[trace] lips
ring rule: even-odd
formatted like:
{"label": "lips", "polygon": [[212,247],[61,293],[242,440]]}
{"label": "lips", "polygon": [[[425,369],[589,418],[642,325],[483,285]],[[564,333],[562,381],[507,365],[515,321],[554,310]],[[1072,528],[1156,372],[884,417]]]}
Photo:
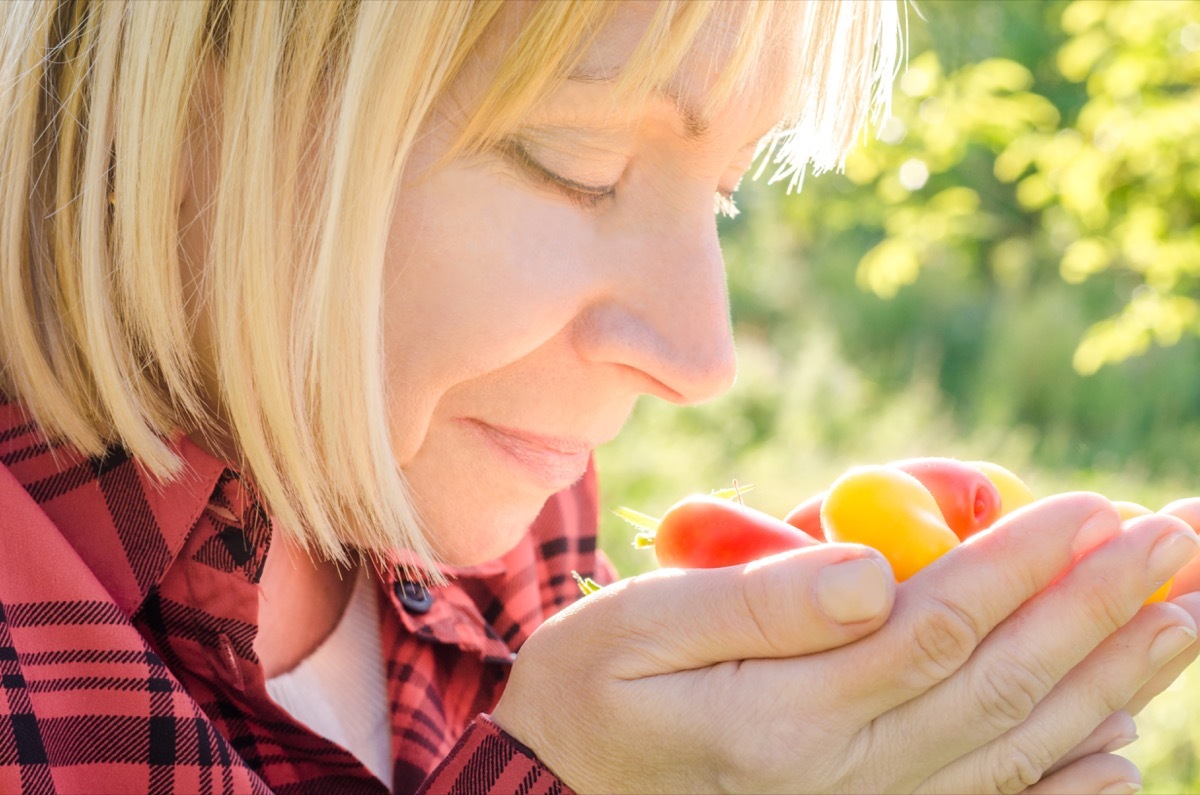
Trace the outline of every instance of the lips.
{"label": "lips", "polygon": [[478,433],[500,458],[527,478],[552,491],[559,491],[572,485],[584,475],[594,445],[583,440],[547,436],[517,429],[496,426],[474,419],[465,419],[464,424]]}

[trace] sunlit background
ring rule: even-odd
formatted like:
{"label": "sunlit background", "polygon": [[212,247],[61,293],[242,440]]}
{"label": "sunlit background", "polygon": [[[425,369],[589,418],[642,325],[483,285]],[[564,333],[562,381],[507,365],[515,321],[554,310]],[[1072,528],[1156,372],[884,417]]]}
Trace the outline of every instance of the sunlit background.
{"label": "sunlit background", "polygon": [[[994,460],[1021,474],[1041,494],[1084,488],[1156,508],[1177,497],[1200,495],[1200,20],[1200,0],[921,0],[910,11],[908,64],[898,77],[893,119],[849,160],[844,173],[809,177],[798,196],[762,181],[742,186],[738,201],[743,215],[725,223],[724,240],[740,359],[739,381],[727,397],[689,410],[645,400],[620,439],[599,452],[603,508],[626,505],[657,515],[684,494],[728,486],[733,479],[756,486],[747,503],[781,515],[852,465],[926,454]],[[1197,669],[1138,717],[1141,738],[1126,754],[1141,766],[1148,793],[1200,793],[1200,676]],[[632,529],[606,513],[601,543],[626,576],[653,567],[653,555],[631,549]]]}

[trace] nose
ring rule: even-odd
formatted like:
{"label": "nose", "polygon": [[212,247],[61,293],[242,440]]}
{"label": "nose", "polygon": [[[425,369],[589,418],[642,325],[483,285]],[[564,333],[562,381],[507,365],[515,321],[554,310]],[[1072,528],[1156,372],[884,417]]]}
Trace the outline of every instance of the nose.
{"label": "nose", "polygon": [[710,210],[693,221],[663,219],[665,223],[641,222],[633,234],[612,236],[615,242],[605,248],[605,286],[577,318],[575,345],[585,360],[622,366],[639,382],[638,390],[680,404],[699,403],[721,394],[733,384],[736,374],[736,353],[734,347],[724,263],[716,233],[716,224]]}

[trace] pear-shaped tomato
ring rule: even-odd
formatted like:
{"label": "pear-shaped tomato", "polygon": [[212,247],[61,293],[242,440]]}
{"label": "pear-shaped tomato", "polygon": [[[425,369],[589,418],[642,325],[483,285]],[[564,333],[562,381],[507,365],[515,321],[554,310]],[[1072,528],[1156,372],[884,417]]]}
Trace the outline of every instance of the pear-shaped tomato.
{"label": "pear-shaped tomato", "polygon": [[743,564],[788,550],[815,545],[819,542],[775,517],[747,506],[737,501],[702,495],[695,495],[684,499],[669,508],[659,521],[653,537],[653,545],[659,562],[663,567],[712,568]]}
{"label": "pear-shaped tomato", "polygon": [[933,496],[918,479],[898,468],[890,466],[864,466],[851,469],[835,481],[824,498],[820,518],[829,541],[866,544],[880,551],[891,565],[898,581],[903,581],[957,545],[960,540],[947,525]]}
{"label": "pear-shaped tomato", "polygon": [[999,517],[1001,509],[1001,494],[989,478],[977,468],[956,459],[940,457],[926,457],[898,461],[891,464],[916,477],[932,493],[946,523],[959,539],[963,540],[989,527]]}
{"label": "pear-shaped tomato", "polygon": [[985,461],[975,461],[968,464],[980,471],[996,486],[1001,498],[1001,506],[999,516],[1004,516],[1035,501],[1034,495],[1027,485],[1016,475],[1004,467],[994,463]]}
{"label": "pear-shaped tomato", "polygon": [[826,492],[822,492],[811,497],[803,502],[786,515],[785,520],[788,524],[819,540],[825,540],[825,535],[820,516],[821,508]]}

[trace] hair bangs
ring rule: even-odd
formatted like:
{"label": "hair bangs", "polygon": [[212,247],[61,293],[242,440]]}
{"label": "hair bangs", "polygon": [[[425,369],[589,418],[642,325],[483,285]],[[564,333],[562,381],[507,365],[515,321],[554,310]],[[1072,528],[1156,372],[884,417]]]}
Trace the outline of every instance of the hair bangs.
{"label": "hair bangs", "polygon": [[[500,60],[495,76],[448,154],[447,160],[464,150],[478,150],[499,139],[517,126],[529,109],[558,86],[582,56],[587,46],[612,15],[614,5],[607,3],[550,2],[536,4],[523,21],[519,32]],[[497,23],[497,15],[491,14],[484,24]]]}
{"label": "hair bangs", "polygon": [[900,25],[898,4],[905,0],[820,2],[813,0],[803,4],[780,3],[781,15],[788,17],[780,27],[789,37],[789,69],[784,116],[773,134],[764,139],[755,158],[762,157],[755,178],[771,165],[775,170],[768,183],[787,180],[789,191],[798,189],[810,167],[814,174],[841,169],[857,138],[873,125],[878,128],[890,113],[892,86],[903,49],[903,32]]}
{"label": "hair bangs", "polygon": [[[898,5],[904,0],[798,0],[794,3],[763,0],[688,2],[665,0],[657,5],[634,51],[613,81],[615,100],[636,103],[668,86],[702,33],[712,33],[717,46],[710,57],[719,77],[706,89],[701,110],[707,116],[741,91],[765,78],[783,87],[783,115],[756,155],[759,165],[754,178],[773,165],[769,183],[787,180],[789,191],[798,188],[810,167],[814,174],[841,169],[858,136],[870,126],[879,126],[890,112],[891,88],[903,47]],[[564,82],[613,13],[611,3],[539,3],[523,22],[520,34],[505,53],[495,76],[449,157],[465,149],[480,150],[516,128],[529,109]]]}

